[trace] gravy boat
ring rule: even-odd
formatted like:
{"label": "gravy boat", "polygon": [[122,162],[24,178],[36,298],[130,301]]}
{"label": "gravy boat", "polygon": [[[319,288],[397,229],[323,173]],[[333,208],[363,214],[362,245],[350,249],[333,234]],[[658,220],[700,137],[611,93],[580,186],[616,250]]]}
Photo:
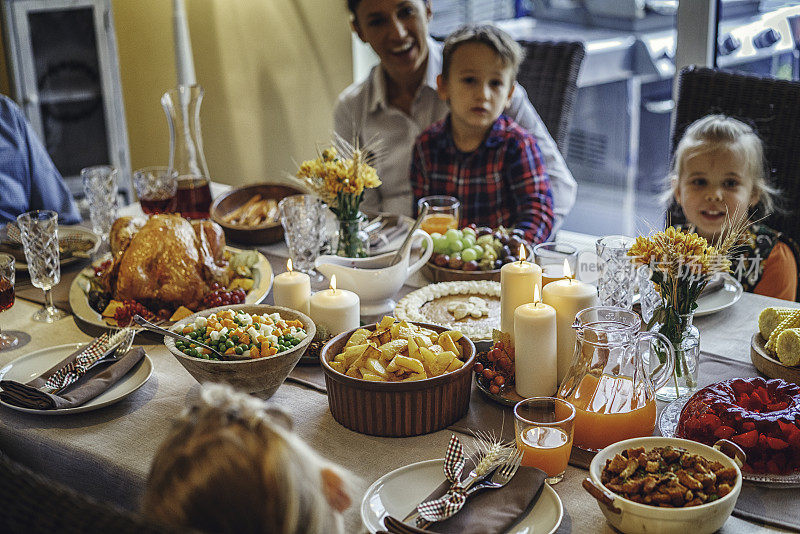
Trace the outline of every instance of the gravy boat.
{"label": "gravy boat", "polygon": [[360,311],[362,315],[377,315],[391,312],[395,305],[393,298],[404,284],[408,277],[420,269],[429,259],[433,250],[433,244],[429,235],[421,229],[416,229],[412,237],[412,244],[418,241],[428,244],[421,257],[409,266],[409,260],[411,247],[407,248],[405,253],[395,265],[390,265],[395,251],[368,258],[349,258],[332,255],[324,255],[317,258],[315,262],[316,269],[329,279],[335,274],[337,281],[337,286],[355,292],[360,298]]}

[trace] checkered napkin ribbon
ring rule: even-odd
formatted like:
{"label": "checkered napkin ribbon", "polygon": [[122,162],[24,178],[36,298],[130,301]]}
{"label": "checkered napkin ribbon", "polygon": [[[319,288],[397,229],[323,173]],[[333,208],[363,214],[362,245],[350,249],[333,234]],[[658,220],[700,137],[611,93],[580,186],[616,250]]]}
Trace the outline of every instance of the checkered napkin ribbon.
{"label": "checkered napkin ribbon", "polygon": [[118,339],[112,340],[108,333],[104,334],[92,341],[81,354],[77,356],[74,360],[57,371],[48,378],[44,386],[45,389],[57,390],[65,387],[77,381],[94,363],[105,355],[111,347],[118,343]]}
{"label": "checkered napkin ribbon", "polygon": [[452,482],[450,489],[440,498],[420,503],[417,508],[418,513],[417,524],[422,525],[424,521],[431,522],[439,521],[449,518],[461,509],[466,501],[466,480],[461,482],[461,474],[464,468],[466,461],[462,446],[458,438],[453,434],[448,445],[444,465],[444,473],[448,481]]}

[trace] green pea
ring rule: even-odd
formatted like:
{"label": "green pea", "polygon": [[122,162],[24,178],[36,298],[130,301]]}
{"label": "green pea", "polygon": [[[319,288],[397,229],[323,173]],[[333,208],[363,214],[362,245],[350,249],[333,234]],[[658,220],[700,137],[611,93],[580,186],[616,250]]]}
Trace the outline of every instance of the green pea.
{"label": "green pea", "polygon": [[234,341],[229,339],[225,343],[225,347],[228,348],[233,348],[234,346]]}
{"label": "green pea", "polygon": [[239,336],[235,334],[234,334],[232,335],[231,335],[230,339],[234,341],[234,342],[238,342],[239,340]]}
{"label": "green pea", "polygon": [[243,353],[243,349],[242,346],[236,346],[234,349],[235,354],[240,355],[244,354]]}
{"label": "green pea", "polygon": [[300,343],[300,340],[295,338],[293,338],[291,342],[292,346],[295,346]]}

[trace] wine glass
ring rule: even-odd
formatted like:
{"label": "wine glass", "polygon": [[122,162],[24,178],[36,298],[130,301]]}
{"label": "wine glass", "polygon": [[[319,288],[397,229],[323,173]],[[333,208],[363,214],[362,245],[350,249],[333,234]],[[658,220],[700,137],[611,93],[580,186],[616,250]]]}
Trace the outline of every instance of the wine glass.
{"label": "wine glass", "polygon": [[[14,257],[8,254],[4,254],[0,253],[0,312],[8,309],[12,307],[15,299],[14,285],[15,279]],[[9,334],[5,334],[0,331],[0,350],[9,349],[17,345],[19,341],[17,337]]]}
{"label": "wine glass", "polygon": [[22,242],[32,284],[45,292],[45,306],[33,314],[33,320],[51,323],[66,316],[66,313],[56,308],[53,304],[51,290],[60,280],[60,265],[58,239],[58,215],[55,211],[41,210],[36,210],[21,214],[17,218],[17,223],[21,233]]}
{"label": "wine glass", "polygon": [[117,182],[118,170],[112,166],[104,165],[82,168],[81,174],[85,196],[89,205],[90,217],[93,232],[101,238],[101,244],[97,251],[97,255],[105,253],[108,246],[110,229],[117,216],[117,197],[118,187]]}

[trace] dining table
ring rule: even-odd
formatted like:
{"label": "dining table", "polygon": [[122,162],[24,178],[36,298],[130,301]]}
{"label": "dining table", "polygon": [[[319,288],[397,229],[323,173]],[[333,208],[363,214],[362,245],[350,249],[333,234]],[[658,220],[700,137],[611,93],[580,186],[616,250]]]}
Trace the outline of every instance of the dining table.
{"label": "dining table", "polygon": [[[139,505],[154,455],[181,411],[199,391],[200,386],[167,349],[161,338],[145,332],[137,335],[134,343],[143,347],[153,363],[153,374],[143,386],[119,402],[96,410],[67,415],[28,414],[0,405],[0,449],[14,460],[90,496],[136,511]],[[269,401],[283,408],[293,418],[295,431],[324,457],[348,470],[351,476],[348,483],[353,504],[344,514],[345,532],[367,532],[359,513],[365,489],[385,473],[416,462],[443,458],[452,434],[469,441],[471,432],[481,430],[505,437],[513,435],[514,417],[511,409],[492,402],[473,386],[468,414],[449,428],[417,437],[397,438],[371,436],[350,431],[334,420],[328,405],[324,377],[319,363],[298,365]],[[755,376],[757,372],[750,361],[750,338],[757,329],[758,313],[767,306],[796,306],[800,305],[746,292],[737,303],[716,313],[694,319],[701,337],[700,386],[715,382],[722,376]],[[35,291],[25,287],[24,275],[19,277],[16,303],[0,315],[2,329],[21,338],[17,348],[0,351],[0,368],[27,354],[56,345],[91,341],[103,331],[73,315],[51,324],[32,321],[32,315],[40,306]],[[575,453],[562,481],[552,486],[563,504],[563,516],[557,533],[612,533],[597,503],[580,485],[588,475],[584,459]],[[748,495],[750,513],[731,515],[721,530],[724,534],[784,531],[758,522],[758,508],[774,506],[776,492],[800,509],[800,491],[766,489],[746,483],[741,499]],[[61,281],[55,290],[56,304],[70,311],[65,292],[83,265],[63,269]],[[285,270],[285,246],[255,247],[266,256],[276,274]],[[400,297],[415,289],[410,284],[400,290]],[[374,321],[377,317],[361,317],[364,322]],[[315,285],[318,290],[326,283],[318,280]],[[271,292],[263,302],[272,303]],[[667,404],[659,402],[659,411]]]}

